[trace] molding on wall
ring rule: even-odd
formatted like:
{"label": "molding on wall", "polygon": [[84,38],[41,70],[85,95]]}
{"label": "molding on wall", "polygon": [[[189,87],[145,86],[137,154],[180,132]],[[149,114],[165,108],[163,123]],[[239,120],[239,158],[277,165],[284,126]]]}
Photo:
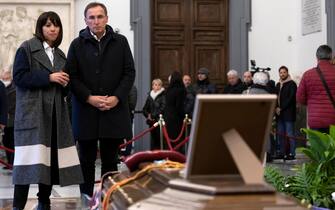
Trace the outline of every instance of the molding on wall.
{"label": "molding on wall", "polygon": [[229,38],[230,42],[229,43],[229,56],[230,54],[229,65],[230,69],[234,69],[241,74],[248,69],[249,53],[248,55],[249,49],[249,44],[248,33],[250,28],[251,22],[251,0],[231,0],[229,3],[229,15],[230,19]]}
{"label": "molding on wall", "polygon": [[[136,85],[138,93],[136,110],[141,110],[145,102],[148,92],[151,88],[151,82],[150,71],[151,67],[150,56],[151,55],[150,48],[151,50],[150,43],[151,36],[150,23],[150,0],[131,0],[131,10],[130,19],[131,27],[134,32],[134,56],[136,72],[135,87]],[[137,134],[144,130],[148,128],[148,127],[142,114],[135,114],[134,123],[135,127],[134,130],[134,134]],[[136,142],[135,145],[135,151],[141,151],[150,149],[150,134],[147,134],[143,139]]]}
{"label": "molding on wall", "polygon": [[325,5],[327,17],[327,44],[332,47],[333,51],[335,51],[335,1],[333,0],[326,0],[326,5]]}

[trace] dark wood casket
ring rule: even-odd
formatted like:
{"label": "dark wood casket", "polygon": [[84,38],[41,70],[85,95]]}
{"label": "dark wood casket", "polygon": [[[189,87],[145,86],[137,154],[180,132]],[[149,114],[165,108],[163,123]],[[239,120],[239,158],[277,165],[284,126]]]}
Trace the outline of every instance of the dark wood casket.
{"label": "dark wood casket", "polygon": [[[269,191],[255,190],[251,193],[245,192],[244,193],[231,191],[228,193],[205,193],[202,188],[195,189],[179,187],[174,184],[171,184],[171,180],[178,180],[180,177],[180,169],[153,169],[139,178],[127,184],[117,188],[110,196],[107,209],[111,209],[118,210],[122,209],[141,210],[188,210],[186,209],[195,210],[201,209],[212,210],[227,210],[280,210],[285,209],[296,210],[305,209],[297,201],[279,193]],[[128,172],[123,172],[107,178],[106,178],[103,184],[103,194],[106,195],[107,190],[116,183],[126,179],[132,175]]]}

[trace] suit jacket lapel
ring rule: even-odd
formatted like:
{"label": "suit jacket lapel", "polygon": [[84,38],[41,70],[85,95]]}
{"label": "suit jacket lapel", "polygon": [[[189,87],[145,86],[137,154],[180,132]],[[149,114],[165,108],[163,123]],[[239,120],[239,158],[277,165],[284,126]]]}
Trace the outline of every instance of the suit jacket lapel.
{"label": "suit jacket lapel", "polygon": [[51,72],[53,71],[53,67],[52,64],[49,59],[46,53],[45,52],[44,48],[41,41],[36,38],[34,38],[30,43],[30,47],[32,55],[32,58],[36,60],[43,66],[48,70]]}
{"label": "suit jacket lapel", "polygon": [[32,57],[37,60],[37,61],[51,72],[53,71],[53,67],[49,58],[45,52],[44,49],[42,50],[40,50],[32,54]]}
{"label": "suit jacket lapel", "polygon": [[60,52],[60,50],[59,49],[55,49],[54,54],[54,65],[53,69],[57,71],[62,70],[63,70],[65,63],[66,58],[64,54]]}

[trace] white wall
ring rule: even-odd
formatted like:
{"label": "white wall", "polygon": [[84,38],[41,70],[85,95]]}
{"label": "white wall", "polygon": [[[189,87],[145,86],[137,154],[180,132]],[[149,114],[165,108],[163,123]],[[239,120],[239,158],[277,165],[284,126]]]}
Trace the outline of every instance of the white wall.
{"label": "white wall", "polygon": [[[101,0],[98,1],[106,5],[109,19],[108,24],[114,28],[112,29],[118,28],[121,34],[127,37],[130,47],[133,53],[133,31],[130,30],[130,0]],[[75,33],[74,37],[78,36],[80,30],[86,27],[84,20],[84,10],[87,4],[94,1],[90,0],[75,0]]]}
{"label": "white wall", "polygon": [[[251,30],[249,33],[249,59],[255,59],[257,66],[264,67],[269,67],[272,69],[270,73],[272,79],[278,82],[278,68],[282,65],[286,65],[289,69],[291,76],[298,81],[304,71],[316,65],[315,53],[318,46],[327,42],[327,30],[325,8],[325,0],[322,0],[322,5],[321,9],[322,15],[322,28],[321,32],[310,34],[303,36],[302,33],[302,0],[252,0],[252,25]],[[293,37],[291,41],[289,41],[289,37]]]}

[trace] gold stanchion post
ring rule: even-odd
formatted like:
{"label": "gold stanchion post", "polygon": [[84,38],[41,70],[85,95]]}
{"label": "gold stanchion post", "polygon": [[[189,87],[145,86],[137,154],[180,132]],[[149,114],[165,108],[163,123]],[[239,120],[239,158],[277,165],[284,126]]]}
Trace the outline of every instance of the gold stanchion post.
{"label": "gold stanchion post", "polygon": [[[185,140],[189,135],[189,125],[191,124],[191,120],[188,116],[188,114],[185,114],[184,122],[185,124]],[[185,154],[187,154],[188,147],[188,143],[186,143],[185,146]]]}
{"label": "gold stanchion post", "polygon": [[161,113],[159,116],[159,124],[160,138],[160,149],[163,150],[163,126],[165,123],[163,117],[163,116]]}

